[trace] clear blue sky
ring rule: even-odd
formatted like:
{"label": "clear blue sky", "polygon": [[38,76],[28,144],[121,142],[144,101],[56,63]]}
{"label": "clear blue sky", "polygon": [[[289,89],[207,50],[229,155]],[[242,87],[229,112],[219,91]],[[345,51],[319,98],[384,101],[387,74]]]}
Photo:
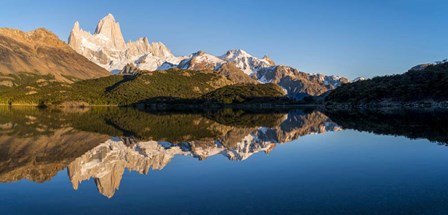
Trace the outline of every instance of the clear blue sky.
{"label": "clear blue sky", "polygon": [[79,21],[83,29],[93,31],[99,19],[111,12],[119,22],[126,40],[132,40],[146,35],[152,41],[162,41],[177,55],[186,55],[201,49],[212,54],[219,55],[230,49],[241,48],[256,56],[261,57],[266,54],[279,64],[289,65],[307,72],[343,75],[352,78],[359,76],[370,77],[380,75],[402,73],[414,65],[448,58],[448,1],[442,0],[337,0],[307,0],[301,1],[273,0],[269,1],[241,0],[174,0],[152,1],[89,1],[85,0],[71,1],[41,0],[37,1],[9,0],[0,0],[0,27],[18,28],[27,31],[39,27],[44,27],[56,33],[61,39],[66,40],[75,21]]}

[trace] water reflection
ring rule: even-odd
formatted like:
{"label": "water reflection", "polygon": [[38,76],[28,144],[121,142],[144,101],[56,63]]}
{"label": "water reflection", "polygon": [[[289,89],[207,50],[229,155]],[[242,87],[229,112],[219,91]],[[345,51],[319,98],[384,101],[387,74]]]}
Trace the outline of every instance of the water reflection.
{"label": "water reflection", "polygon": [[443,126],[447,119],[448,115],[433,113],[399,112],[355,112],[339,111],[323,113],[315,110],[286,110],[271,112],[259,112],[236,110],[217,110],[192,113],[171,113],[149,112],[135,109],[105,108],[62,110],[9,107],[0,107],[0,182],[13,182],[24,179],[36,182],[46,182],[66,168],[71,182],[75,190],[79,188],[81,182],[93,179],[99,192],[110,199],[119,187],[125,170],[146,174],[151,170],[162,170],[176,156],[187,156],[193,159],[204,160],[212,156],[223,156],[230,160],[244,160],[259,152],[270,153],[278,145],[296,140],[305,135],[335,131],[339,131],[343,128],[374,132],[380,134],[389,134],[406,136],[412,138],[424,138],[443,143],[447,142],[447,128]]}
{"label": "water reflection", "polygon": [[0,182],[11,182],[26,179],[37,182],[44,182],[49,180],[58,172],[67,167],[69,177],[75,190],[83,180],[94,179],[100,193],[111,198],[118,188],[125,169],[145,174],[151,169],[159,170],[166,166],[174,156],[188,156],[200,160],[219,155],[224,156],[231,160],[244,160],[259,152],[269,153],[276,145],[294,140],[306,134],[327,132],[341,129],[323,114],[317,111],[304,112],[300,110],[270,113],[255,113],[246,111],[224,110],[210,111],[199,113],[154,113],[133,109],[108,108],[87,110],[60,110],[28,108],[15,108],[1,107],[0,112]]}
{"label": "water reflection", "polygon": [[448,111],[446,110],[429,111],[409,110],[400,110],[392,109],[390,110],[376,110],[340,111],[327,111],[326,113],[332,120],[345,129],[354,129],[360,131],[365,131],[377,134],[387,135],[404,136],[412,139],[423,138],[442,144],[448,144],[448,126],[445,125],[448,121]]}

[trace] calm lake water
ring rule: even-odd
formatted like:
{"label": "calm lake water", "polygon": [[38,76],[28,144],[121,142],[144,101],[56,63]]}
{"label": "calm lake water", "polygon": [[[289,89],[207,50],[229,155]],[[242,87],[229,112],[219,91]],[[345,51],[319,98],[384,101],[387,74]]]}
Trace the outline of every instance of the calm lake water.
{"label": "calm lake water", "polygon": [[285,110],[260,112],[235,110],[223,110],[189,113],[164,113],[131,109],[109,108],[55,110],[45,109],[0,107],[0,214],[368,214],[448,214],[448,134],[448,115],[444,112],[409,112],[405,111],[361,112],[320,112],[316,110]]}

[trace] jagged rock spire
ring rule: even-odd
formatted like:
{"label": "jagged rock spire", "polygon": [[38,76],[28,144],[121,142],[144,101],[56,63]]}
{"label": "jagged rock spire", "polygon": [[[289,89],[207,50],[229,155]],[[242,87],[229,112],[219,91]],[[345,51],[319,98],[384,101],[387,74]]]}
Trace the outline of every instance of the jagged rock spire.
{"label": "jagged rock spire", "polygon": [[114,48],[121,50],[126,48],[126,44],[121,31],[119,23],[115,21],[115,19],[112,14],[109,13],[109,14],[102,19],[101,19],[96,28],[95,33],[96,34],[100,34],[111,40],[112,43]]}
{"label": "jagged rock spire", "polygon": [[72,31],[72,32],[76,32],[80,31],[80,25],[78,21],[77,20],[74,24]]}
{"label": "jagged rock spire", "polygon": [[78,41],[79,40],[79,36],[81,29],[80,30],[80,25],[78,21],[77,20],[74,24],[74,25],[68,39],[68,43],[74,50],[78,52],[80,48],[80,45]]}

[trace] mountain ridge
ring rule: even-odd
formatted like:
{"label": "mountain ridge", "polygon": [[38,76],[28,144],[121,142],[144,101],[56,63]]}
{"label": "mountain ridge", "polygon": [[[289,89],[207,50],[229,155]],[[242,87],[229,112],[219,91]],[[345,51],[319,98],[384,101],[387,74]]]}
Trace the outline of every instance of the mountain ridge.
{"label": "mountain ridge", "polygon": [[110,75],[107,71],[98,66],[77,53],[55,35],[51,32],[43,28],[39,28],[32,31],[26,32],[17,29],[5,28],[0,28],[0,74],[3,75],[1,79],[6,79],[2,81],[4,86],[12,86],[16,84],[13,80],[5,80],[11,79],[11,75],[16,76],[25,73],[43,75],[53,75],[56,81],[68,82],[72,82],[77,79],[84,79],[100,77]]}

